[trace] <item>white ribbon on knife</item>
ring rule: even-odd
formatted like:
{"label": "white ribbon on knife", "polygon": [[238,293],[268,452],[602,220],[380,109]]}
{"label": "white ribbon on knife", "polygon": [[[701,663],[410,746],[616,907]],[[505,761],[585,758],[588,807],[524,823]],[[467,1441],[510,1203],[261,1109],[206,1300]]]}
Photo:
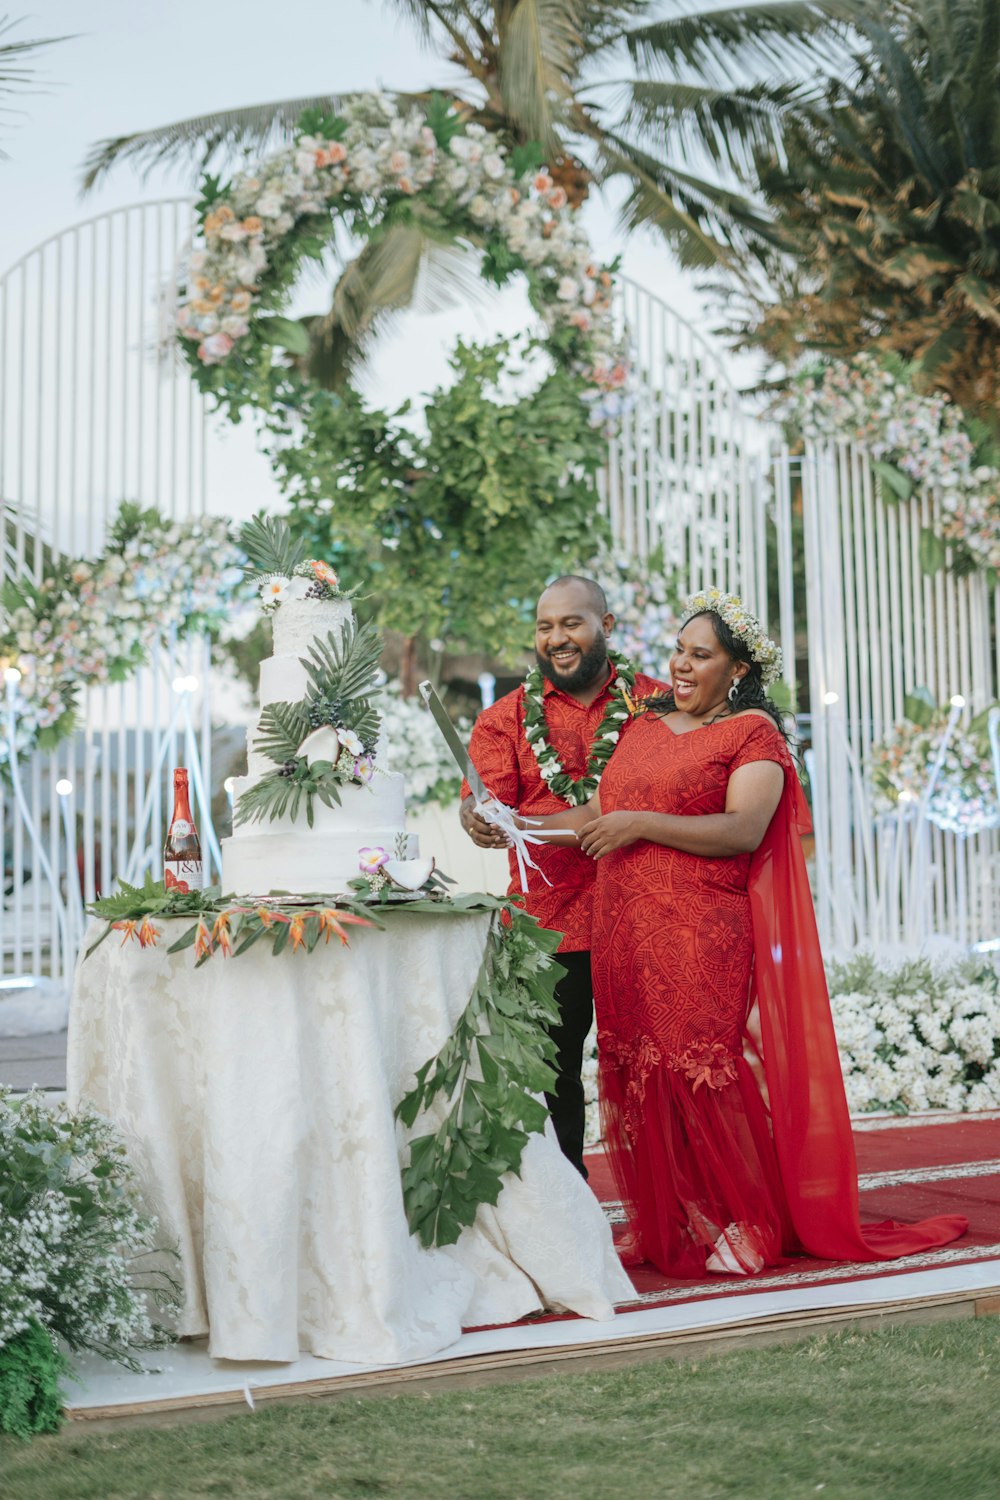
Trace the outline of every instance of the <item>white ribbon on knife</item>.
{"label": "white ribbon on knife", "polygon": [[[515,854],[522,891],[527,892],[527,868],[534,869],[546,884],[551,886],[551,882],[531,856],[528,845],[543,845],[546,839],[553,836],[558,830],[530,833],[517,824],[515,811],[491,796],[486,802],[475,802],[475,811],[488,823],[497,828],[504,835]],[[522,821],[537,826],[538,820],[523,817]]]}
{"label": "white ribbon on knife", "polygon": [[[444,738],[460,770],[471,788],[476,799],[475,810],[486,822],[500,831],[514,851],[522,890],[527,893],[527,869],[534,869],[548,886],[552,884],[531,856],[529,845],[542,845],[547,838],[556,836],[562,830],[548,830],[532,834],[519,826],[515,812],[493,796],[485,785],[431,683],[419,683],[419,691]],[[529,818],[521,821],[531,824],[538,822]]]}

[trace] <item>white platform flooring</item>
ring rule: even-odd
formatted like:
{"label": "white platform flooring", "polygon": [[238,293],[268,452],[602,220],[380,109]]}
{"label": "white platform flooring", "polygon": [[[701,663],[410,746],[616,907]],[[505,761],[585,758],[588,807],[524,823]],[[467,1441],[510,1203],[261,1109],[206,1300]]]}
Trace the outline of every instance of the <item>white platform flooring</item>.
{"label": "white platform flooring", "polygon": [[332,1394],[338,1387],[371,1386],[395,1375],[397,1385],[421,1376],[432,1378],[446,1364],[451,1373],[498,1363],[531,1365],[561,1355],[560,1368],[569,1372],[574,1357],[634,1351],[643,1340],[665,1345],[692,1336],[745,1332],[748,1325],[814,1322],[817,1329],[850,1316],[895,1316],[908,1309],[958,1317],[964,1302],[970,1312],[987,1300],[1000,1302],[1000,1258],[825,1286],[809,1286],[728,1296],[620,1313],[612,1322],[596,1323],[579,1319],[524,1324],[470,1333],[429,1360],[406,1366],[373,1367],[306,1357],[287,1365],[234,1363],[210,1359],[204,1342],[185,1342],[159,1355],[144,1356],[148,1371],[139,1375],[90,1356],[78,1364],[79,1383],[68,1390],[67,1414],[79,1421],[212,1405],[255,1404],[255,1397]]}

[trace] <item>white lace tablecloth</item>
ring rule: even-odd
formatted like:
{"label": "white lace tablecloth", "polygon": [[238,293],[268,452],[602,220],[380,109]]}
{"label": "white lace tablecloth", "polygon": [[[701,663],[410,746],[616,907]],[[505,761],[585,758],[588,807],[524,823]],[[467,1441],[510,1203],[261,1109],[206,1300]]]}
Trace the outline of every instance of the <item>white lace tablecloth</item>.
{"label": "white lace tablecloth", "polygon": [[[488,933],[488,913],[446,917],[394,912],[384,931],[352,929],[349,950],[337,943],[275,957],[263,941],[235,960],[216,956],[196,971],[191,949],[171,957],[166,950],[185,924],[162,921],[160,946],[145,951],[113,934],[77,969],[69,1025],[68,1086],[70,1105],[90,1104],[117,1122],[165,1241],[178,1244],[184,1291],[181,1335],[208,1335],[211,1356],[240,1361],[293,1361],[301,1351],[344,1361],[384,1364],[420,1359],[455,1342],[463,1327],[508,1322],[540,1309],[567,1309],[594,1319],[611,1319],[614,1302],[632,1295],[601,1210],[582,1178],[564,1161],[551,1130],[528,1141],[520,1179],[509,1173],[496,1208],[484,1207],[456,1246],[425,1251],[407,1230],[399,1177],[405,1134],[392,1115],[419,1066],[441,1048],[472,991]],[[414,1126],[424,1134],[432,1115]]]}

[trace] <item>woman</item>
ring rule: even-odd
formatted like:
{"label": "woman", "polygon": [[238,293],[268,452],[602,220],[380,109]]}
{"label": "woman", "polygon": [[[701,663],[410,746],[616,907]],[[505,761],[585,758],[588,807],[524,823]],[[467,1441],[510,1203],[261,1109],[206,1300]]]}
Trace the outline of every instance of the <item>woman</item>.
{"label": "woman", "polygon": [[651,1262],[667,1275],[697,1277],[707,1271],[753,1274],[793,1250],[844,1261],[890,1258],[946,1243],[965,1232],[967,1221],[952,1215],[914,1225],[859,1226],[855,1155],[799,832],[808,828],[808,815],[778,711],[765,693],[780,671],[780,653],[736,597],[711,590],[688,601],[671,666],[673,694],[639,703],[589,805],[541,821],[553,829],[574,830],[583,849],[598,862],[592,947],[605,1142],[630,1224],[622,1258]]}

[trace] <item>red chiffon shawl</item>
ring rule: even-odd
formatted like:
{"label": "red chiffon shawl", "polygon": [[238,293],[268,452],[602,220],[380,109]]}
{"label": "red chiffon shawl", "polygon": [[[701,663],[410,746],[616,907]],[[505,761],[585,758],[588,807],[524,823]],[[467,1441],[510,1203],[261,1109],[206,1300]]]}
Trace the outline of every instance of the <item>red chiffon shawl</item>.
{"label": "red chiffon shawl", "polygon": [[938,1216],[910,1226],[891,1221],[863,1227],[860,1222],[855,1152],[813,907],[800,835],[811,830],[808,808],[794,769],[787,766],[785,791],[764,840],[752,860],[749,882],[755,960],[750,1009],[756,1005],[774,1141],[792,1224],[803,1249],[814,1256],[838,1260],[891,1259],[947,1243],[967,1231],[967,1220],[957,1215]]}

